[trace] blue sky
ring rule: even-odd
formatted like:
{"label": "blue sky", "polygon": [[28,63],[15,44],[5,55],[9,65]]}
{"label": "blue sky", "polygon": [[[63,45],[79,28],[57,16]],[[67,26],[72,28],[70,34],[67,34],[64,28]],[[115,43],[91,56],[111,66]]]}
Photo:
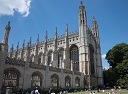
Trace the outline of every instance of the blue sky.
{"label": "blue sky", "polygon": [[[9,37],[9,49],[13,43],[15,48],[16,48],[17,43],[20,42],[20,48],[22,44],[24,39],[25,39],[26,45],[29,40],[30,37],[32,37],[32,43],[36,42],[37,35],[39,34],[40,38],[40,42],[44,40],[45,32],[48,31],[48,38],[52,38],[54,37],[54,33],[56,26],[58,29],[58,35],[65,34],[66,23],[67,24],[68,24],[70,32],[79,30],[78,29],[78,10],[80,2],[80,0],[10,0],[0,0],[0,38],[1,42],[4,34],[5,27],[10,20],[11,24],[11,31]],[[127,39],[128,33],[128,0],[82,0],[85,6],[87,17],[88,26],[90,26],[91,28],[93,15],[96,19],[98,23],[100,36],[101,50],[103,67],[107,67],[109,66],[107,62],[104,58],[104,57],[108,50],[112,48],[115,44],[121,43],[123,42],[128,43],[128,37]]]}

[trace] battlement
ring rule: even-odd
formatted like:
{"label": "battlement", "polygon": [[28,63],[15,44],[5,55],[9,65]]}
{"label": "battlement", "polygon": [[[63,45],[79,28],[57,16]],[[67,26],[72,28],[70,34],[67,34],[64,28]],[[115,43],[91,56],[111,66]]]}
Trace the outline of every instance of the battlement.
{"label": "battlement", "polygon": [[21,66],[25,66],[25,62],[21,60],[18,60],[14,58],[11,58],[7,57],[5,61],[6,64],[14,65]]}

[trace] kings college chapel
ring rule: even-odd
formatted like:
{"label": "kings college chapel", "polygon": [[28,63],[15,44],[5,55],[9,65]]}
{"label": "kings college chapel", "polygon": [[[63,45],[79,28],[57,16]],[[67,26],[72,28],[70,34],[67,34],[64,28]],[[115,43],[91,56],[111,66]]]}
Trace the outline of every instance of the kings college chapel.
{"label": "kings college chapel", "polygon": [[68,29],[68,25],[66,25],[65,35],[61,36],[57,36],[57,29],[55,30],[55,34],[53,39],[48,39],[48,35],[46,31],[45,39],[43,42],[39,42],[39,36],[37,39],[35,44],[31,44],[31,37],[26,47],[24,41],[21,48],[19,48],[19,43],[18,43],[15,51],[12,44],[12,48],[8,51],[8,41],[9,35],[11,28],[10,23],[9,21],[6,27],[5,26],[5,31],[2,43],[0,43],[0,91],[1,93],[3,87],[7,88],[5,89],[10,89],[14,87],[25,89],[37,86],[41,88],[78,88],[76,87],[82,88],[86,86],[86,87],[90,88],[91,86],[102,85],[103,85],[103,75],[102,66],[101,55],[100,40],[99,36],[98,25],[96,20],[93,16],[92,23],[92,29],[90,29],[87,25],[87,21],[85,7],[82,1],[81,0],[78,12],[78,28],[77,32],[69,33]]}

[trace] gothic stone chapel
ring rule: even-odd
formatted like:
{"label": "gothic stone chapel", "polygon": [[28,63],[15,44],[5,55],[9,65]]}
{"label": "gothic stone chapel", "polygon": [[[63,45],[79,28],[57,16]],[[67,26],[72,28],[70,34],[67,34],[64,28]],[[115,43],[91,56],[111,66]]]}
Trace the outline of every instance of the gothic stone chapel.
{"label": "gothic stone chapel", "polygon": [[78,15],[78,28],[77,32],[69,33],[68,29],[68,25],[66,25],[65,35],[61,36],[57,36],[57,29],[55,30],[55,34],[53,39],[48,39],[48,35],[46,31],[45,39],[43,42],[39,42],[39,36],[35,44],[31,44],[31,38],[26,47],[24,41],[21,48],[19,48],[19,42],[17,45],[16,49],[14,49],[12,44],[11,48],[8,52],[8,41],[9,35],[11,28],[10,23],[9,21],[6,27],[5,26],[5,31],[2,43],[0,43],[0,91],[1,93],[3,86],[7,90],[16,87],[20,88],[25,89],[31,88],[37,86],[41,88],[81,88],[85,87],[85,86],[89,88],[93,86],[99,85],[103,85],[103,75],[102,66],[101,55],[100,40],[99,36],[98,25],[96,20],[93,16],[92,23],[92,28],[90,29],[87,25],[86,11],[82,1],[81,1],[79,6]]}

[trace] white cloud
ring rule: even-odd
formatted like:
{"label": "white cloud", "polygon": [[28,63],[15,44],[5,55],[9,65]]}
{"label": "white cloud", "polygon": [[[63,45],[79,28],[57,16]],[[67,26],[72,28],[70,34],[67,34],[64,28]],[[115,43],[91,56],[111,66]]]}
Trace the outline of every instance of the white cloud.
{"label": "white cloud", "polygon": [[105,59],[106,55],[107,54],[103,54],[102,57],[102,59]]}
{"label": "white cloud", "polygon": [[14,15],[15,10],[16,11],[20,13],[23,17],[27,17],[28,16],[30,12],[29,13],[30,5],[30,4],[32,0],[0,0],[0,16],[7,15]]}

